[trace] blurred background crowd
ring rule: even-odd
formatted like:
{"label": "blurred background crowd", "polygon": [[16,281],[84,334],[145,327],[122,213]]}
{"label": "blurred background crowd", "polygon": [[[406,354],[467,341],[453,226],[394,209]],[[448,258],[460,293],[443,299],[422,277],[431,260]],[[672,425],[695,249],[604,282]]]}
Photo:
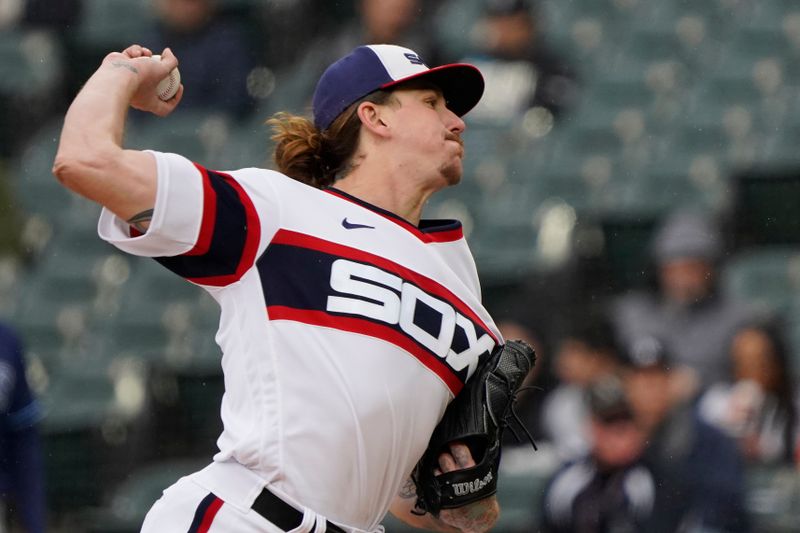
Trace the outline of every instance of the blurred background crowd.
{"label": "blurred background crowd", "polygon": [[[61,189],[50,172],[61,122],[69,101],[107,53],[137,42],[157,51],[169,45],[179,58],[185,93],[181,106],[166,120],[131,112],[125,145],[180,153],[212,169],[269,166],[270,142],[264,120],[278,110],[306,113],[315,82],[326,65],[359,44],[389,42],[416,49],[429,65],[463,60],[479,65],[487,80],[485,97],[467,119],[465,173],[462,184],[431,200],[426,216],[460,218],[478,264],[486,303],[508,338],[524,338],[536,345],[540,361],[516,409],[540,448],[537,453],[508,437],[499,491],[503,512],[498,532],[797,531],[800,523],[800,446],[797,411],[800,352],[800,3],[785,0],[0,0],[0,318],[10,327],[0,331],[0,491],[4,495],[0,531],[137,532],[142,516],[165,486],[210,460],[220,428],[218,406],[223,387],[218,350],[212,338],[219,314],[208,296],[154,264],[122,255],[95,236],[99,208]],[[387,531],[405,531],[389,519]]]}

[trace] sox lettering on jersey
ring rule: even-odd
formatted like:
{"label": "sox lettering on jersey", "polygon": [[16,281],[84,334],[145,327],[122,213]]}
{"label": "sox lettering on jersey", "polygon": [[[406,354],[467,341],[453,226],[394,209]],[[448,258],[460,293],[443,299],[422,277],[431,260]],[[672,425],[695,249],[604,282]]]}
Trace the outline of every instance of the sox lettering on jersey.
{"label": "sox lettering on jersey", "polygon": [[[474,371],[480,355],[493,349],[495,342],[486,332],[478,337],[474,324],[447,302],[423,291],[418,287],[397,276],[370,265],[355,262],[345,259],[339,259],[332,262],[330,284],[335,291],[351,296],[328,296],[326,311],[359,315],[400,327],[404,332],[446,362],[452,368],[457,371],[467,368],[467,379]],[[416,308],[420,302],[441,315],[441,325],[437,337],[417,325],[414,321]],[[469,347],[458,353],[452,347],[457,327],[463,328]]]}
{"label": "sox lettering on jersey", "polygon": [[443,380],[455,395],[475,370],[481,357],[491,353],[498,341],[489,328],[466,303],[440,283],[409,268],[374,254],[308,235],[280,229],[258,263],[269,320],[290,320],[348,331],[382,339],[393,344],[415,357]]}

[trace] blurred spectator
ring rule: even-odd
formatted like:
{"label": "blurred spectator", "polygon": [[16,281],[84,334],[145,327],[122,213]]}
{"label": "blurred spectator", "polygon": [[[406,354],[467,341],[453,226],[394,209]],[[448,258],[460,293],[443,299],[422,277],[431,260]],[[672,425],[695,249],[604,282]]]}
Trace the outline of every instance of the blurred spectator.
{"label": "blurred spectator", "polygon": [[304,68],[314,72],[309,72],[309,79],[315,80],[331,62],[348,53],[355,47],[365,44],[394,44],[410,48],[417,52],[422,60],[429,65],[440,64],[439,54],[435,44],[435,33],[430,26],[431,18],[423,14],[424,0],[355,0],[356,10],[356,18],[332,36],[324,36],[316,41],[312,46],[304,60]]}
{"label": "blurred spectator", "polygon": [[646,433],[648,445],[642,457],[656,479],[655,507],[645,531],[651,532],[702,531],[736,532],[749,531],[743,499],[744,488],[743,463],[734,442],[723,433],[700,418],[694,405],[684,393],[684,388],[675,384],[676,376],[664,344],[654,337],[643,337],[635,342],[628,352],[624,377],[627,394],[635,420]]}
{"label": "blurred spectator", "polygon": [[355,16],[353,2],[332,2],[328,0],[294,0],[290,1],[251,2],[256,8],[257,23],[263,30],[259,40],[264,50],[264,62],[272,70],[280,72],[297,67],[299,61],[314,42],[329,39],[336,34],[338,29],[349,24]]}
{"label": "blurred spectator", "polygon": [[743,304],[726,299],[717,289],[717,276],[724,247],[720,233],[711,220],[697,212],[678,210],[666,218],[653,239],[652,252],[658,279],[658,290],[650,293],[635,292],[624,295],[614,303],[612,314],[616,328],[622,342],[629,345],[642,336],[652,335],[664,341],[675,358],[675,364],[693,370],[702,388],[728,379],[731,367],[727,349],[736,331],[751,320],[753,315]]}
{"label": "blurred spectator", "polygon": [[51,0],[22,0],[25,5],[23,20],[24,24],[31,26],[48,27],[58,31],[66,31],[76,26],[80,19],[82,12],[83,4],[83,0],[60,0],[56,3]]}
{"label": "blurred spectator", "polygon": [[788,360],[788,348],[776,323],[763,323],[743,328],[733,339],[730,354],[733,366],[732,382],[714,385],[700,400],[700,412],[704,419],[723,430],[739,442],[740,449],[748,461],[754,463],[790,463],[794,461],[793,452],[797,424],[796,399],[791,379],[791,370]]}
{"label": "blurred spectator", "polygon": [[536,11],[530,0],[486,0],[483,16],[477,21],[473,29],[474,49],[464,60],[477,66],[483,72],[486,82],[486,89],[482,99],[470,115],[471,121],[508,123],[522,116],[531,108],[540,108],[557,117],[574,105],[578,90],[577,77],[570,66],[547,47]]}
{"label": "blurred spectator", "polygon": [[14,523],[21,524],[27,533],[40,533],[44,531],[46,522],[44,498],[43,468],[40,439],[36,425],[41,418],[38,404],[33,398],[27,382],[21,344],[15,333],[8,327],[0,325],[0,411],[2,418],[0,425],[0,486],[7,519]]}
{"label": "blurred spectator", "polygon": [[552,443],[563,460],[583,456],[589,450],[589,441],[585,422],[587,417],[585,394],[586,388],[601,379],[614,374],[618,366],[618,355],[613,329],[605,318],[595,313],[581,319],[563,338],[555,356],[554,371],[561,384],[548,394],[544,401],[543,412],[543,423],[545,435],[548,441]]}
{"label": "blurred spectator", "polygon": [[159,22],[153,35],[143,40],[142,44],[158,54],[168,46],[180,60],[181,78],[185,88],[180,108],[192,108],[213,109],[241,118],[252,110],[253,102],[247,90],[247,78],[257,61],[257,54],[248,42],[247,34],[241,23],[233,18],[220,16],[216,0],[153,0]]}
{"label": "blurred spectator", "polygon": [[7,28],[17,26],[50,28],[57,31],[64,31],[76,25],[80,18],[83,4],[82,0],[60,0],[56,2],[49,0],[1,0],[0,5],[0,28]]}
{"label": "blurred spectator", "polygon": [[586,457],[562,467],[553,477],[544,493],[541,532],[546,533],[574,532],[583,533],[605,532],[630,533],[643,531],[653,509],[656,483],[651,472],[639,461],[645,446],[644,434],[635,422],[622,385],[617,377],[607,377],[589,386],[587,392],[591,449]]}

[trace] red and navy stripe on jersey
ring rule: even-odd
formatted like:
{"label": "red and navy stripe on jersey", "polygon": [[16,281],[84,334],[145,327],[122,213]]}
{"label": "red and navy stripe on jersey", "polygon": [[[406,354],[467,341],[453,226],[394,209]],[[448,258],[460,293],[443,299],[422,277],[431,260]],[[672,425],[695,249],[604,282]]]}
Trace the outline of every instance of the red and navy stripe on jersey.
{"label": "red and navy stripe on jersey", "polygon": [[[260,232],[259,220],[252,202],[240,184],[229,175],[196,165],[203,177],[204,202],[202,223],[197,243],[190,251],[178,256],[155,259],[173,272],[195,283],[210,286],[223,286],[237,281],[255,262],[259,272],[269,320],[290,320],[373,336],[392,343],[409,352],[443,379],[455,395],[463,385],[472,367],[454,368],[446,363],[448,352],[462,353],[474,343],[474,339],[489,336],[497,344],[497,338],[469,307],[443,285],[381,256],[298,232],[282,229],[277,232],[260,258],[255,258]],[[337,294],[330,283],[332,265],[339,258],[374,267],[416,287],[433,298],[430,302],[446,302],[447,306],[437,310],[417,298],[411,327],[404,329],[400,323],[388,323],[363,315],[327,310],[327,299]],[[389,212],[373,206],[336,189],[328,189],[329,194],[368,208],[407,230],[424,243],[450,242],[464,237],[458,221],[424,221],[419,228]],[[445,321],[442,310],[450,315],[449,307],[457,313],[461,323],[451,325]],[[425,344],[418,339],[439,339],[447,335],[447,345],[431,341]],[[399,287],[385,287],[398,295],[402,296]],[[446,327],[452,327],[452,334],[441,331]],[[431,344],[441,345],[440,350],[432,349]],[[408,328],[418,332],[417,336],[408,333]]]}
{"label": "red and navy stripe on jersey", "polygon": [[[459,223],[451,221],[422,222],[418,228],[390,213],[334,189],[320,191],[271,170],[250,168],[221,172],[207,170],[176,154],[153,152],[158,170],[158,184],[152,221],[145,235],[136,235],[124,221],[104,209],[98,227],[100,236],[127,253],[155,258],[172,271],[203,287],[220,305],[220,322],[215,338],[221,348],[226,387],[220,411],[223,422],[215,464],[241,463],[255,474],[251,481],[260,488],[265,482],[277,492],[334,520],[370,531],[376,528],[427,444],[431,432],[449,403],[483,358],[503,340],[481,300],[477,270]],[[228,502],[227,485],[213,475],[202,486]],[[335,450],[339,460],[331,462],[319,456],[319,448]],[[341,492],[341,479],[348,479],[352,490]]]}
{"label": "red and navy stripe on jersey", "polygon": [[255,208],[251,200],[238,182],[226,174],[209,170],[199,165],[195,165],[203,176],[204,202],[202,223],[197,242],[193,249],[179,256],[156,258],[162,265],[179,275],[195,283],[211,286],[223,286],[237,281],[254,263],[260,236],[260,226]]}

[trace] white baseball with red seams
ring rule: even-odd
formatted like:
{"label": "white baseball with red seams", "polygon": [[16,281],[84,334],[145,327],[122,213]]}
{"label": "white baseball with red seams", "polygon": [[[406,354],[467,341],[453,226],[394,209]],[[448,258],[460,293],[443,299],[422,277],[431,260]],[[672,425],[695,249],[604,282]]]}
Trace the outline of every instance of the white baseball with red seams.
{"label": "white baseball with red seams", "polygon": [[[159,98],[163,101],[167,101],[174,97],[177,92],[180,85],[180,73],[177,67],[170,72],[168,76],[159,82],[156,89]],[[152,55],[151,59],[159,61],[161,60],[161,55]]]}

